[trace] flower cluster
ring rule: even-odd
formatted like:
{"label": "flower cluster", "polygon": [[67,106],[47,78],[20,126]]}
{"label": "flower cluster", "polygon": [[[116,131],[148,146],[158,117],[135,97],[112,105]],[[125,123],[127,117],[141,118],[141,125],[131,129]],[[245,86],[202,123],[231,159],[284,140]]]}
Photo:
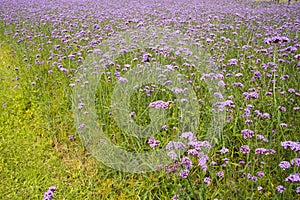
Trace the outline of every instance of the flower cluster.
{"label": "flower cluster", "polygon": [[247,100],[252,99],[252,98],[257,99],[259,96],[260,95],[256,92],[244,92],[243,95]]}
{"label": "flower cluster", "polygon": [[150,137],[150,140],[149,138],[148,143],[152,149],[153,149],[159,145],[160,143],[160,141],[154,139],[154,137]]}
{"label": "flower cluster", "polygon": [[249,129],[244,129],[246,130],[242,130],[241,132],[244,138],[244,139],[251,138],[254,136],[254,131],[253,131]]}
{"label": "flower cluster", "polygon": [[149,105],[150,108],[162,108],[166,110],[170,107],[168,106],[173,102],[171,101],[165,102],[161,100],[153,102],[152,101]]}
{"label": "flower cluster", "polygon": [[298,152],[296,151],[300,151],[300,142],[286,141],[282,142],[281,141],[281,146],[285,148],[285,149],[290,148],[292,150]]}
{"label": "flower cluster", "polygon": [[[185,132],[181,134],[180,138],[184,139],[185,141],[180,142],[182,141],[175,142],[177,141],[171,141],[167,144],[166,148],[169,152],[168,151],[168,156],[171,157],[174,162],[173,164],[164,167],[164,170],[168,173],[178,171],[180,168],[180,166],[184,168],[179,172],[178,176],[181,178],[187,178],[189,174],[190,171],[194,165],[192,161],[193,159],[198,158],[198,166],[200,166],[204,171],[208,169],[207,162],[209,159],[209,157],[203,153],[202,148],[208,149],[211,148],[211,147],[207,141],[197,141],[197,139],[192,132]],[[183,157],[178,157],[177,153],[175,152],[180,149],[185,150],[187,151],[187,155]],[[208,179],[205,179],[207,183],[208,183]]]}
{"label": "flower cluster", "polygon": [[51,186],[51,188],[50,186],[46,192],[45,191],[44,198],[42,199],[47,200],[52,200],[53,197],[54,199],[54,192],[56,189],[56,187],[55,186]]}
{"label": "flower cluster", "polygon": [[266,44],[275,43],[286,43],[290,42],[290,39],[288,37],[282,36],[276,36],[269,38],[265,38],[264,41]]}

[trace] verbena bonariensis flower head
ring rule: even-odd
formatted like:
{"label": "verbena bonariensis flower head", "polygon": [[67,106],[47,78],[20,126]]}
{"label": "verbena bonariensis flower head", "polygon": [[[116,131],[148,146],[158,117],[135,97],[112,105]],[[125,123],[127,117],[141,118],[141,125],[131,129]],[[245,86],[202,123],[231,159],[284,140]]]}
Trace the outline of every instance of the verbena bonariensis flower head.
{"label": "verbena bonariensis flower head", "polygon": [[250,149],[248,145],[244,145],[240,147],[240,152],[245,154],[250,152]]}
{"label": "verbena bonariensis flower head", "polygon": [[282,142],[281,141],[281,146],[285,148],[285,149],[290,148],[292,150],[297,152],[300,151],[300,142],[286,141]]}
{"label": "verbena bonariensis flower head", "polygon": [[154,137],[150,137],[150,140],[149,138],[148,143],[152,149],[153,149],[159,145],[160,143],[160,141],[159,140],[155,140]]}
{"label": "verbena bonariensis flower head", "polygon": [[284,186],[280,185],[276,187],[277,191],[280,193],[284,192],[286,189]]}
{"label": "verbena bonariensis flower head", "polygon": [[254,136],[254,131],[253,131],[249,129],[245,129],[241,131],[242,135],[244,138],[244,139],[251,138]]}
{"label": "verbena bonariensis flower head", "polygon": [[51,188],[50,186],[46,192],[45,191],[44,198],[42,199],[47,200],[52,200],[53,197],[54,199],[54,192],[56,189],[56,187],[55,186],[51,186]]}
{"label": "verbena bonariensis flower head", "polygon": [[284,170],[285,170],[291,167],[291,164],[290,163],[286,161],[282,161],[281,163],[280,161],[279,167],[283,169]]}
{"label": "verbena bonariensis flower head", "polygon": [[189,170],[182,170],[179,175],[180,178],[187,178],[189,173]]}
{"label": "verbena bonariensis flower head", "polygon": [[290,163],[292,164],[290,165],[296,165],[294,166],[300,167],[300,158],[295,158],[293,159],[292,159]]}
{"label": "verbena bonariensis flower head", "polygon": [[265,38],[264,41],[266,44],[275,43],[289,43],[290,41],[291,40],[287,37],[283,36],[276,36],[269,38]]}
{"label": "verbena bonariensis flower head", "polygon": [[190,169],[193,165],[189,157],[184,157],[181,159],[181,163],[185,168]]}
{"label": "verbena bonariensis flower head", "polygon": [[300,178],[299,173],[294,173],[296,174],[291,174],[284,180],[287,182],[299,183],[300,182]]}
{"label": "verbena bonariensis flower head", "polygon": [[152,101],[149,105],[150,108],[154,108],[159,109],[157,108],[162,108],[166,110],[167,110],[169,106],[172,102],[171,101],[165,102],[161,100],[158,101],[153,102]]}

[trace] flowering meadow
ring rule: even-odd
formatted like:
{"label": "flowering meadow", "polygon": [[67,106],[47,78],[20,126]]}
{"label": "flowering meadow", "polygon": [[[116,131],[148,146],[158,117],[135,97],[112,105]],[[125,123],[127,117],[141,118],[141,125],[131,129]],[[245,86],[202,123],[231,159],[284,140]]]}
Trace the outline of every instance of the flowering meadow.
{"label": "flowering meadow", "polygon": [[193,199],[300,199],[300,11],[300,3],[284,3],[261,1],[229,0],[28,0],[0,0],[0,193],[0,199]]}

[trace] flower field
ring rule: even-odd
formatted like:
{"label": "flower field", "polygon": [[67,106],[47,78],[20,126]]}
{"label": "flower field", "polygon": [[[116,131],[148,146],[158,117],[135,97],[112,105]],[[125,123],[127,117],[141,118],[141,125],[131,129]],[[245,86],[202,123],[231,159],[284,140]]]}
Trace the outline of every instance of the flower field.
{"label": "flower field", "polygon": [[294,1],[290,4],[277,2],[236,0],[122,0],[27,0],[0,0],[0,195],[0,199],[155,199],[300,199],[300,10],[300,3]]}

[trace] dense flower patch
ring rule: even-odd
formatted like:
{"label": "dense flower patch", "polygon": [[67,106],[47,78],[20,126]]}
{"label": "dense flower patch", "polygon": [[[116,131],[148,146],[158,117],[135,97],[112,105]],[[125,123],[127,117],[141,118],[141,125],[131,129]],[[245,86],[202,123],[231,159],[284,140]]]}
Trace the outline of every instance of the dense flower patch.
{"label": "dense flower patch", "polygon": [[[62,91],[63,100],[62,105],[72,113],[70,98],[74,87],[88,88],[92,84],[83,77],[78,77],[79,71],[86,71],[93,75],[100,77],[99,87],[95,95],[98,121],[108,138],[112,138],[113,144],[128,150],[141,153],[164,149],[173,162],[168,165],[158,165],[155,173],[162,174],[163,179],[173,183],[168,192],[168,198],[178,199],[186,197],[207,199],[216,198],[240,198],[248,196],[255,198],[266,198],[277,197],[290,198],[299,197],[300,189],[300,144],[299,140],[300,68],[300,3],[295,3],[290,5],[267,2],[236,1],[230,0],[189,1],[181,0],[154,1],[150,0],[108,1],[83,0],[51,1],[38,0],[34,1],[5,0],[0,3],[0,27],[2,42],[9,44],[12,50],[11,54],[20,60],[20,65],[13,69],[15,76],[11,81],[15,83],[12,90],[25,89],[26,95],[43,105],[46,93],[54,99],[57,91]],[[123,131],[113,119],[113,106],[110,101],[114,85],[130,83],[126,74],[132,69],[157,63],[160,62],[162,67],[156,69],[161,73],[158,79],[161,84],[151,83],[134,87],[135,92],[129,102],[130,112],[123,115],[129,118],[129,124],[147,125],[151,123],[150,111],[162,110],[167,113],[168,120],[161,124],[157,135],[139,140]],[[108,41],[107,51],[114,51],[116,46],[125,42],[110,40],[122,33],[138,30],[151,30],[157,27],[169,31],[164,39],[178,42],[178,48],[174,48],[165,42],[142,49],[132,50],[140,41],[133,41],[131,46],[124,45],[113,59],[108,58],[86,66],[87,58],[92,55],[105,55],[103,44]],[[180,105],[192,101],[198,101],[200,118],[197,130],[190,132],[181,130],[178,125],[181,118]],[[179,47],[186,41],[176,41],[179,33],[187,40],[192,39],[193,45],[206,52],[215,69],[206,73],[199,73],[189,58],[197,61],[203,59],[193,55],[194,49]],[[215,141],[208,141],[205,135],[209,128],[213,112],[226,112],[226,117],[221,136]],[[185,95],[191,89],[176,87],[168,88],[173,82],[164,74],[168,72],[176,73],[178,80],[183,80],[195,91],[196,97],[192,99],[184,98],[178,99],[172,94]],[[78,95],[77,109],[85,116],[89,116],[88,104],[82,96]],[[211,96],[206,81],[213,80],[218,88],[222,88],[225,92],[215,91]],[[53,199],[56,188],[52,187],[45,193],[44,199]],[[69,142],[80,142],[78,133],[68,133]],[[83,120],[76,129],[80,131],[89,130],[89,125]],[[154,38],[160,33],[152,31],[145,33],[145,38]],[[11,108],[8,102],[0,102],[6,110]],[[51,114],[51,110],[44,109],[45,116]],[[212,96],[219,101],[211,104]],[[174,140],[175,135],[180,135],[180,141]],[[164,180],[160,184],[166,184]]]}

